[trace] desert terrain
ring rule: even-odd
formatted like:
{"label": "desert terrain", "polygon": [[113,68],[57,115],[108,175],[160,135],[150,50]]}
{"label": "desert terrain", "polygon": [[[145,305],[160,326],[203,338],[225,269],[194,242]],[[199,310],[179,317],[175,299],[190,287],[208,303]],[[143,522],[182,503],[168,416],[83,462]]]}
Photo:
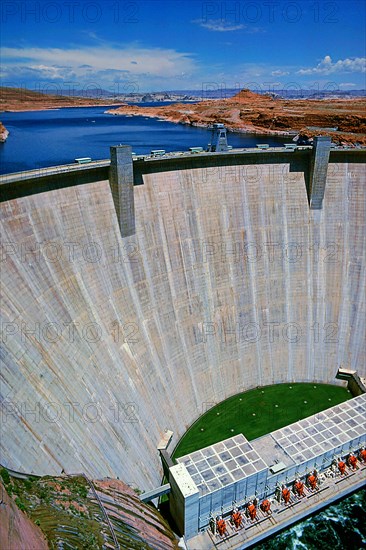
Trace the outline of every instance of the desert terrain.
{"label": "desert terrain", "polygon": [[210,100],[188,105],[179,103],[173,105],[157,107],[143,107],[124,105],[116,109],[106,111],[114,115],[127,115],[153,117],[173,122],[205,127],[209,126],[214,122],[224,123],[229,130],[243,133],[287,135],[293,133],[312,137],[319,134],[330,135],[335,143],[342,144],[352,143],[366,145],[366,98],[313,100],[287,100],[278,98],[271,95],[260,95],[244,89],[231,98],[219,100]]}

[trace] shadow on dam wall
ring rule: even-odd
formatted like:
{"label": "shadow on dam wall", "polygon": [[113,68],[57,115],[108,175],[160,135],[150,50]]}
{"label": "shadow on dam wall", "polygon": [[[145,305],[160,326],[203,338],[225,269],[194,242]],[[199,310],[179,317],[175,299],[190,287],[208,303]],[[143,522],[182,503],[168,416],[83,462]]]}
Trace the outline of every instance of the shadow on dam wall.
{"label": "shadow on dam wall", "polygon": [[1,462],[12,469],[40,474],[83,471],[92,476],[116,476],[146,491],[160,481],[161,469],[157,446],[166,429],[174,431],[173,447],[192,422],[213,405],[232,395],[257,386],[292,381],[335,382],[338,367],[353,369],[365,377],[365,211],[364,158],[332,151],[322,210],[310,210],[306,190],[306,158],[257,156],[243,163],[233,156],[229,162],[223,157],[213,166],[194,159],[178,164],[136,164],[134,193],[136,234],[121,238],[108,178],[108,165],[86,172],[70,186],[62,174],[38,180],[38,191],[29,191],[30,179],[23,178],[23,184],[5,184],[1,213],[2,248],[1,267],[2,289],[1,413],[2,417]]}

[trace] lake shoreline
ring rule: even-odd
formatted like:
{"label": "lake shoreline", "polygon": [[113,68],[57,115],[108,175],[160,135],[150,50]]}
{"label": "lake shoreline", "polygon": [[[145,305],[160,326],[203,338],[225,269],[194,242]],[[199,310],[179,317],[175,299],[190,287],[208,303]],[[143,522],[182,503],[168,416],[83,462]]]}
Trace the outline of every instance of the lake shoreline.
{"label": "lake shoreline", "polygon": [[[164,122],[169,122],[174,124],[186,126],[195,128],[210,129],[213,124],[200,122],[189,122],[182,120],[175,120],[174,117],[166,116],[160,114],[142,113],[126,113],[109,111],[105,111],[105,114],[114,116],[137,117],[149,118]],[[279,131],[281,130],[259,129],[252,127],[244,128],[232,127],[229,125],[225,125],[228,132],[243,135],[248,135],[288,137],[288,138],[296,136],[299,132],[295,130]]]}
{"label": "lake shoreline", "polygon": [[72,104],[53,107],[42,107],[22,109],[4,109],[0,110],[0,115],[4,113],[32,112],[54,111],[58,110],[74,108],[76,109],[80,108],[97,107],[118,107],[123,106],[126,104],[122,102],[120,103],[112,103],[114,104],[108,103],[96,104],[74,105]]}

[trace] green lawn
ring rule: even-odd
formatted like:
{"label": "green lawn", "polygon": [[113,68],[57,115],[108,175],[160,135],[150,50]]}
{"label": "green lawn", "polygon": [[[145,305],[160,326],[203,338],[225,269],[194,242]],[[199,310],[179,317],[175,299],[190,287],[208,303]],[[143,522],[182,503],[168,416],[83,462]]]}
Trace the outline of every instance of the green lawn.
{"label": "green lawn", "polygon": [[280,384],[264,387],[238,394],[217,405],[204,414],[193,424],[180,441],[173,454],[174,459],[242,432],[247,439],[251,440],[342,402],[353,397],[347,389],[335,385],[294,383],[292,384]]}

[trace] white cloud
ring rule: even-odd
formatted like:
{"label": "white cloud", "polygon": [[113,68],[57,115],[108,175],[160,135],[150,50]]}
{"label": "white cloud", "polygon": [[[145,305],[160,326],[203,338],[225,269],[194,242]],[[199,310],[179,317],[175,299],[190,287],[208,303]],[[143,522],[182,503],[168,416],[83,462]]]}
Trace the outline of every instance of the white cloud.
{"label": "white cloud", "polygon": [[211,31],[218,32],[230,32],[240,30],[244,30],[248,33],[252,33],[261,32],[261,29],[257,27],[252,27],[242,24],[235,24],[234,22],[230,22],[223,19],[209,20],[197,19],[192,21],[192,23],[196,24],[202,27]]}
{"label": "white cloud", "polygon": [[340,82],[339,87],[346,88],[355,87],[356,85],[355,83],[347,82],[343,83],[341,83]]}
{"label": "white cloud", "polygon": [[274,76],[285,76],[291,74],[287,71],[277,70],[275,70],[271,72],[271,75]]}
{"label": "white cloud", "polygon": [[65,69],[67,70],[69,68],[62,66],[64,67],[42,65],[30,65],[28,68],[31,70],[35,71],[43,75],[44,78],[51,79],[51,80],[58,79],[62,79]]}
{"label": "white cloud", "polygon": [[359,72],[363,73],[366,72],[366,58],[347,58],[343,60],[339,60],[334,63],[329,55],[326,55],[316,67],[310,68],[300,69],[297,73],[302,75],[319,74],[329,75],[330,74],[346,72]]}
{"label": "white cloud", "polygon": [[55,48],[51,49],[36,48],[2,48],[2,64],[9,75],[29,71],[37,71],[40,78],[50,79],[61,78],[67,79],[71,76],[81,79],[97,78],[103,74],[112,73],[124,75],[128,74],[135,79],[148,75],[152,78],[168,79],[184,73],[189,74],[193,73],[197,70],[196,62],[191,54],[177,51],[172,49],[135,47],[135,46],[118,48],[112,46],[105,45],[101,46],[86,46],[82,48],[68,49]]}

